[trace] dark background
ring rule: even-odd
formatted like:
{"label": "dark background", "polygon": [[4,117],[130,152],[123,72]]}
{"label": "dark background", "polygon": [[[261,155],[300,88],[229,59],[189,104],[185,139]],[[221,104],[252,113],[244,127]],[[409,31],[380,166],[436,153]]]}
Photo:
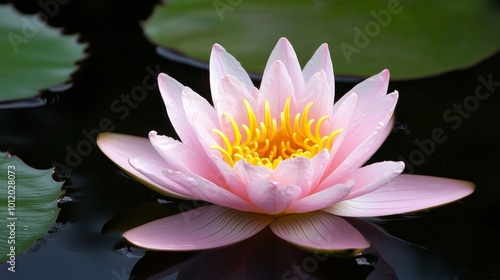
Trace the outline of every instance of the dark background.
{"label": "dark background", "polygon": [[[65,195],[60,202],[61,212],[54,227],[31,250],[16,259],[16,274],[7,272],[7,264],[0,264],[0,279],[130,279],[142,279],[154,269],[165,269],[182,260],[194,257],[199,253],[147,253],[126,244],[120,236],[121,212],[136,213],[141,221],[153,219],[178,210],[179,202],[160,196],[125,176],[95,147],[95,136],[102,130],[145,136],[151,130],[174,136],[157,87],[147,85],[147,95],[140,100],[126,99],[137,86],[146,87],[143,80],[161,70],[209,99],[208,71],[202,63],[183,64],[161,56],[144,35],[140,23],[151,14],[157,1],[77,1],[57,2],[57,12],[47,18],[50,25],[63,28],[65,34],[78,34],[80,41],[87,44],[86,55],[70,78],[71,87],[63,91],[45,90],[41,94],[48,104],[37,108],[0,110],[0,148],[18,156],[29,165],[36,168],[56,167],[55,178],[65,181]],[[460,179],[474,182],[478,186],[472,195],[453,204],[413,214],[387,217],[376,221],[391,235],[416,245],[397,261],[386,260],[403,279],[498,279],[500,271],[499,243],[500,213],[498,178],[500,152],[499,99],[500,86],[492,87],[489,96],[481,100],[474,96],[482,78],[500,82],[500,55],[498,53],[475,66],[424,79],[390,82],[390,91],[397,89],[400,94],[394,131],[370,161],[393,160],[407,160],[407,172]],[[371,269],[371,265],[360,265],[355,258],[331,258],[320,264],[320,269],[312,275],[320,279],[364,279]],[[414,142],[430,138],[434,129],[442,129],[448,138],[442,143],[435,143],[432,152],[426,152]],[[0,1],[11,4],[24,14],[47,13],[37,1]],[[353,77],[337,77],[337,99],[362,79]],[[308,255],[301,251],[298,263]],[[462,113],[458,112],[457,106],[464,108]],[[91,149],[78,152],[84,146]],[[109,123],[102,127],[103,118]],[[129,210],[138,205],[140,210]]]}

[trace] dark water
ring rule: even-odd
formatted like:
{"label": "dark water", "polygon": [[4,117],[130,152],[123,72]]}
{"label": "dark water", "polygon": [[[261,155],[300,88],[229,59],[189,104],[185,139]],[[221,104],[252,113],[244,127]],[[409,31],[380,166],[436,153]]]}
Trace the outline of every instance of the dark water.
{"label": "dark water", "polygon": [[[174,136],[154,81],[158,72],[168,73],[208,99],[208,72],[203,64],[187,64],[160,51],[143,36],[140,24],[151,13],[154,1],[131,1],[127,3],[104,1],[70,1],[57,7],[61,10],[48,20],[51,25],[65,27],[65,33],[80,33],[81,41],[88,42],[87,54],[72,77],[72,84],[65,90],[45,90],[41,96],[47,101],[43,107],[0,110],[0,145],[35,168],[58,167],[56,176],[65,179],[65,196],[60,203],[61,213],[51,231],[28,252],[16,258],[16,274],[8,272],[6,263],[0,265],[0,279],[169,279],[227,279],[242,271],[252,279],[404,279],[497,279],[500,272],[499,242],[500,214],[498,175],[500,168],[500,130],[498,110],[500,106],[500,86],[486,81],[500,82],[500,53],[473,67],[430,78],[390,83],[390,90],[398,89],[400,98],[396,111],[397,122],[393,133],[370,161],[393,160],[406,160],[408,168],[407,172],[467,180],[475,183],[478,187],[473,195],[450,205],[410,215],[387,217],[373,221],[392,236],[388,236],[364,221],[351,220],[377,247],[357,256],[328,256],[305,252],[283,242],[266,232],[240,244],[221,249],[187,253],[147,252],[128,246],[119,233],[127,227],[179,211],[179,202],[160,196],[123,175],[95,146],[95,135],[104,130],[145,136],[152,129]],[[13,1],[19,10],[29,13],[41,11],[37,1]],[[356,81],[339,78],[337,85],[338,97],[350,89]],[[447,135],[444,142],[427,141],[436,129]],[[200,202],[189,202],[192,207],[200,206]],[[477,94],[475,89],[482,84],[483,88]],[[418,147],[417,142],[430,144]]]}

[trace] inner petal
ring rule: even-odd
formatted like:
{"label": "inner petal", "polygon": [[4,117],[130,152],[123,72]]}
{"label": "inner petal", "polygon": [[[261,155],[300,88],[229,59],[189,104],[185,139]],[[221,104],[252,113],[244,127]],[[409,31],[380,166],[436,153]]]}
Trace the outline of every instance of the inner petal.
{"label": "inner petal", "polygon": [[[269,101],[264,101],[263,116],[258,117],[248,100],[243,100],[248,118],[248,122],[240,124],[229,113],[223,113],[232,128],[228,131],[223,131],[216,128],[211,130],[220,137],[218,143],[210,146],[221,153],[225,162],[232,166],[238,161],[244,159],[251,164],[258,166],[264,166],[274,170],[282,160],[303,156],[310,159],[324,149],[330,150],[337,135],[341,133],[343,129],[336,129],[325,133],[321,126],[331,116],[327,115],[322,116],[317,119],[311,118],[309,113],[314,104],[313,100],[307,103],[302,112],[298,112],[294,116],[291,112],[291,98],[287,97],[280,114],[272,114]],[[278,115],[279,118],[273,117]]]}

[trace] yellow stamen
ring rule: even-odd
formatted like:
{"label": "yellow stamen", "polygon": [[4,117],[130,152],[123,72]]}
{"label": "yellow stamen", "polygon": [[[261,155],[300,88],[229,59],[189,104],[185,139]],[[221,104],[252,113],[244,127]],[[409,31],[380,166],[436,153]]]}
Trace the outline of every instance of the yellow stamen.
{"label": "yellow stamen", "polygon": [[224,113],[230,124],[232,129],[233,141],[231,142],[225,133],[217,128],[211,130],[220,137],[219,143],[211,145],[212,148],[221,152],[224,161],[232,166],[238,161],[244,159],[249,163],[258,166],[265,166],[272,169],[276,168],[281,161],[290,158],[294,158],[302,156],[310,158],[322,151],[324,149],[331,150],[334,140],[334,138],[342,132],[342,129],[337,129],[326,135],[322,135],[322,126],[329,117],[328,115],[324,115],[317,120],[313,119],[309,119],[308,115],[314,103],[312,100],[306,105],[301,113],[297,113],[293,117],[291,111],[291,99],[289,96],[285,102],[283,110],[279,115],[279,120],[272,117],[269,101],[264,101],[263,121],[259,122],[255,113],[248,100],[243,100],[247,112],[248,122],[239,126],[231,115]]}

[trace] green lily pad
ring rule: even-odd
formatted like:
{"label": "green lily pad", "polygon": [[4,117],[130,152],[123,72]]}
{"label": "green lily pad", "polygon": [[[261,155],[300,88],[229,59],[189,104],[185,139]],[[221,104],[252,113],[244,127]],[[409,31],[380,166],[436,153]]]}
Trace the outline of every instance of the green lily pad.
{"label": "green lily pad", "polygon": [[15,265],[15,256],[20,254],[27,250],[35,241],[43,236],[50,228],[56,219],[59,212],[57,205],[57,200],[61,194],[62,182],[57,182],[52,179],[52,169],[44,170],[34,169],[27,165],[18,158],[7,153],[0,153],[0,262],[7,261],[14,261]]}
{"label": "green lily pad", "polygon": [[75,35],[70,36],[62,35],[61,30],[50,27],[36,15],[29,15],[21,14],[10,5],[0,5],[0,101],[9,101],[36,96],[41,89],[57,85],[67,80],[75,68],[75,62],[83,57],[83,45],[78,43]]}
{"label": "green lily pad", "polygon": [[167,4],[157,8],[151,18],[145,22],[145,32],[155,44],[176,49],[194,58],[208,60],[213,43],[221,44],[240,61],[246,70],[262,72],[270,52],[280,37],[287,37],[293,45],[302,64],[306,62],[321,43],[328,42],[337,75],[371,76],[385,68],[390,69],[392,77],[398,79],[416,78],[433,75],[470,66],[494,54],[500,48],[500,6],[489,0],[464,0],[422,1],[399,0],[376,1],[279,0],[275,1],[259,0],[221,0],[209,1],[195,0],[189,1],[169,0]]}

